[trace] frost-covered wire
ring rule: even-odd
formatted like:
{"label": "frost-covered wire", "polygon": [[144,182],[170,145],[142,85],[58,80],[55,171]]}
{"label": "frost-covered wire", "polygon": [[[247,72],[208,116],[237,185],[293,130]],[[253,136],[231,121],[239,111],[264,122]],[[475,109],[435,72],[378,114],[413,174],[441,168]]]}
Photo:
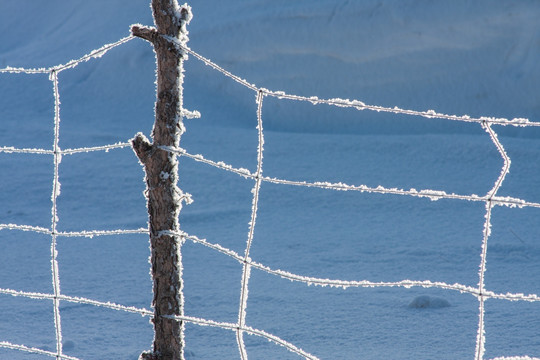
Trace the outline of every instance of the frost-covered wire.
{"label": "frost-covered wire", "polygon": [[192,50],[185,43],[171,37],[167,37],[167,41],[168,40],[174,44],[179,51],[186,52],[193,56],[208,66],[228,77],[232,79],[236,82],[258,93],[259,88],[253,84],[226,70],[217,64],[208,59]]}
{"label": "frost-covered wire", "polygon": [[499,140],[497,135],[492,129],[490,124],[486,123],[482,124],[484,129],[489,135],[491,140],[494,144],[502,158],[503,159],[503,163],[500,174],[495,183],[492,189],[488,192],[487,196],[491,198],[496,195],[502,184],[506,176],[510,172],[511,161],[502,144]]}
{"label": "frost-covered wire", "polygon": [[[141,228],[137,229],[128,229],[106,230],[93,230],[71,231],[59,231],[55,232],[56,237],[85,237],[90,238],[102,236],[120,235],[141,234],[148,234],[149,230],[145,228]],[[53,233],[50,229],[41,227],[25,225],[11,224],[0,224],[0,230],[6,229],[7,230],[14,230],[27,231],[52,235]]]}
{"label": "frost-covered wire", "polygon": [[[214,326],[234,331],[237,336],[239,351],[242,359],[247,359],[247,352],[243,340],[243,332],[263,337],[308,359],[318,358],[273,335],[246,325],[246,314],[250,272],[254,268],[279,277],[308,285],[337,287],[345,289],[351,287],[415,287],[438,288],[472,294],[479,299],[479,316],[475,359],[482,360],[485,353],[485,299],[490,298],[517,301],[540,302],[538,294],[495,293],[485,288],[485,276],[489,239],[491,232],[491,213],[494,205],[514,207],[531,207],[540,208],[540,203],[526,201],[518,198],[496,196],[509,170],[511,161],[491,125],[530,126],[540,126],[540,122],[533,122],[523,118],[472,117],[468,115],[452,115],[440,113],[433,110],[420,111],[366,104],[362,101],[338,98],[322,99],[315,96],[308,97],[260,88],[232,73],[187,47],[185,42],[172,38],[166,38],[181,51],[188,53],[220,73],[240,84],[256,92],[258,141],[257,160],[257,171],[253,173],[246,169],[234,167],[223,162],[205,159],[202,155],[193,155],[181,148],[161,147],[166,150],[241,176],[254,181],[251,217],[245,251],[243,256],[218,244],[214,244],[181,232],[174,234],[185,240],[189,240],[234,258],[243,266],[239,307],[237,324],[227,323],[181,315],[172,318],[205,326]],[[274,269],[252,260],[249,255],[254,236],[261,182],[344,191],[350,191],[411,196],[433,200],[450,199],[484,202],[486,209],[479,268],[479,282],[477,287],[426,280],[403,280],[392,282],[377,282],[365,280],[348,281],[305,276],[278,269]],[[485,196],[452,194],[437,190],[426,190],[387,188],[382,186],[350,185],[342,183],[296,181],[263,176],[262,167],[264,136],[262,124],[262,103],[265,96],[295,101],[309,102],[315,105],[322,104],[339,107],[424,117],[455,121],[480,123],[488,134],[503,160],[501,171],[491,190]],[[53,150],[34,148],[18,148],[7,146],[0,147],[0,152],[45,155],[52,155],[54,159],[53,187],[51,197],[51,228],[45,228],[36,226],[15,224],[0,224],[0,229],[27,231],[51,235],[51,270],[53,293],[48,294],[0,288],[1,294],[53,301],[56,339],[56,352],[52,352],[2,341],[0,347],[9,348],[64,359],[78,359],[62,354],[62,334],[59,305],[60,301],[65,301],[96,306],[148,316],[154,316],[150,310],[84,298],[63,295],[60,290],[56,243],[58,237],[89,237],[128,234],[148,234],[148,229],[90,230],[63,232],[57,231],[58,217],[56,200],[60,193],[59,168],[62,156],[81,153],[131,147],[131,142],[122,142],[108,145],[61,150],[59,146],[60,116],[60,97],[58,87],[58,75],[61,71],[74,68],[82,62],[101,57],[108,51],[135,38],[131,35],[92,51],[76,60],[47,68],[24,68],[8,67],[0,69],[0,73],[48,74],[53,85],[54,99],[54,135]],[[540,360],[526,356],[496,357],[492,360]],[[198,117],[198,112],[181,111],[179,116]]]}
{"label": "frost-covered wire", "polygon": [[257,109],[257,125],[258,137],[257,160],[257,168],[255,176],[255,183],[252,190],[253,195],[252,202],[251,219],[249,223],[249,231],[243,260],[243,264],[241,285],[240,300],[238,316],[238,323],[239,327],[237,331],[237,340],[241,357],[243,360],[247,360],[247,353],[243,339],[243,329],[246,325],[246,314],[248,294],[248,285],[251,272],[250,257],[250,251],[253,240],[258,208],[259,196],[261,186],[263,167],[263,158],[264,140],[262,114],[263,96],[262,91],[258,91],[256,99]]}
{"label": "frost-covered wire", "polygon": [[217,168],[223,170],[231,172],[241,176],[245,178],[255,178],[255,175],[251,173],[248,169],[242,168],[236,168],[232,166],[221,161],[217,162],[205,158],[199,154],[191,154],[182,148],[175,148],[168,146],[159,146],[159,148],[169,152],[173,153],[190,158],[198,162],[201,162]]}
{"label": "frost-covered wire", "polygon": [[455,115],[440,113],[433,110],[420,111],[400,108],[396,106],[389,107],[367,104],[359,100],[354,100],[338,98],[322,99],[316,96],[309,97],[291,94],[281,91],[274,91],[264,88],[260,88],[255,85],[224,69],[222,67],[194,51],[187,46],[178,41],[174,41],[174,44],[180,49],[188,53],[204,63],[206,65],[228,77],[240,84],[256,92],[262,91],[265,96],[271,96],[280,99],[285,99],[305,102],[309,102],[315,105],[319,104],[323,104],[340,107],[351,108],[359,110],[366,110],[399,114],[447,120],[467,122],[486,123],[502,125],[509,125],[521,127],[532,126],[540,126],[540,122],[533,122],[525,118],[515,118],[511,119],[499,117],[492,117],[486,116],[476,117],[472,117],[468,115]]}
{"label": "frost-covered wire", "polygon": [[317,357],[305,351],[291,343],[284,340],[275,335],[269,333],[265,331],[248,326],[239,327],[238,323],[231,323],[221,322],[188,316],[181,316],[167,315],[163,317],[179,320],[177,321],[184,321],[203,326],[208,326],[231,330],[236,332],[240,331],[264,338],[276,344],[284,347],[290,351],[299,355],[309,360],[320,360]]}
{"label": "frost-covered wire", "polygon": [[[60,294],[59,298],[63,301],[106,308],[114,310],[137,314],[150,317],[154,316],[154,312],[150,310],[127,306],[110,302],[104,302],[81,297],[73,297]],[[265,331],[253,328],[248,326],[241,327],[241,331],[265,338],[277,344],[285,347],[291,351],[300,355],[307,359],[312,359],[314,360],[319,359],[290,343],[276,336]],[[219,322],[212,320],[183,315],[179,316],[171,315],[165,315],[164,317],[178,320],[204,326],[210,326],[230,330],[237,331],[239,327],[236,323]],[[45,299],[50,300],[54,299],[54,294],[48,294],[28,292],[0,288],[0,293],[15,296],[20,296],[37,299]],[[15,348],[13,349],[22,350],[27,347],[23,345],[16,345],[6,342],[0,342],[0,347]],[[43,354],[55,357],[58,354],[35,348],[29,348],[35,353]],[[65,359],[78,359],[61,354],[60,358]]]}
{"label": "frost-covered wire", "polygon": [[[56,152],[61,155],[70,155],[80,153],[85,153],[97,151],[103,151],[107,152],[112,149],[131,147],[131,144],[128,142],[120,142],[118,143],[100,146],[69,149],[62,150],[58,149]],[[35,154],[54,155],[56,150],[50,150],[35,148],[18,148],[10,146],[0,147],[0,152],[9,153],[20,153]]]}
{"label": "frost-covered wire", "polygon": [[434,110],[420,111],[400,108],[396,106],[392,107],[388,107],[376,105],[370,105],[358,100],[353,100],[337,98],[327,99],[321,99],[315,96],[308,97],[288,94],[282,91],[273,91],[264,89],[265,95],[272,96],[281,99],[309,102],[315,105],[322,104],[348,108],[353,108],[357,110],[368,110],[378,112],[382,112],[423,117],[425,118],[467,122],[486,123],[502,125],[509,125],[521,127],[532,126],[540,126],[540,122],[532,122],[525,118],[516,118],[510,119],[484,116],[480,117],[472,117],[468,115],[454,115],[439,113]]}
{"label": "frost-covered wire", "polygon": [[78,59],[70,61],[64,64],[58,65],[51,68],[57,71],[57,72],[72,68],[83,62],[87,61],[94,58],[99,58],[112,49],[125,43],[135,38],[133,35],[129,35],[115,42],[107,44],[98,49],[94,50]]}
{"label": "frost-covered wire", "polygon": [[[201,239],[196,236],[187,234],[182,232],[169,232],[169,235],[173,235],[204,246],[224,254],[243,264],[247,261],[250,266],[267,273],[273,275],[292,281],[303,283],[309,286],[315,286],[340,288],[345,289],[359,287],[400,287],[409,288],[413,287],[432,288],[438,288],[457,291],[461,293],[468,293],[475,296],[480,296],[479,288],[464,285],[459,283],[451,284],[440,282],[433,282],[429,280],[411,280],[407,279],[398,281],[388,282],[380,282],[365,280],[348,280],[321,278],[301,275],[278,269],[273,269],[263,264],[254,261],[250,259],[247,260],[236,252],[217,243],[210,243],[205,239]],[[519,293],[512,293],[500,294],[487,290],[482,294],[486,298],[503,299],[513,301],[517,301],[540,302],[540,297],[536,294],[531,294],[527,295]]]}
{"label": "frost-covered wire", "polygon": [[489,135],[491,140],[497,149],[503,160],[501,171],[494,185],[487,195],[488,199],[485,203],[486,210],[481,249],[481,259],[479,267],[479,281],[478,286],[479,314],[476,347],[475,353],[476,355],[476,360],[483,360],[485,352],[485,297],[484,295],[486,291],[485,286],[485,275],[487,259],[488,244],[488,240],[491,234],[491,217],[493,205],[492,199],[497,193],[510,169],[511,161],[506,152],[497,135],[491,128],[491,124],[485,122],[481,125]]}
{"label": "frost-covered wire", "polygon": [[41,149],[33,148],[18,148],[7,146],[2,146],[4,147],[0,147],[0,152],[9,153],[18,153],[37,154],[41,154],[54,155],[54,151],[52,150]]}
{"label": "frost-covered wire", "polygon": [[[466,200],[469,201],[484,202],[489,199],[489,195],[481,196],[475,194],[467,195],[456,194],[438,190],[425,189],[421,190],[411,189],[388,188],[381,185],[374,187],[370,187],[366,185],[351,185],[344,183],[323,182],[321,181],[317,182],[297,181],[274,178],[275,177],[262,176],[261,181],[277,184],[306,187],[310,187],[335,190],[340,191],[358,191],[362,192],[399,195],[410,196],[422,198],[428,198],[433,201],[444,199]],[[197,154],[192,154],[181,148],[176,148],[160,146],[161,149],[187,157],[199,162],[239,175],[245,178],[255,179],[257,175],[252,173],[247,169],[234,167],[221,161],[217,162],[212,160],[206,159],[203,155]],[[530,202],[518,198],[508,197],[492,196],[491,200],[494,205],[499,205],[511,207],[533,207],[540,208],[540,203]]]}
{"label": "frost-covered wire", "polygon": [[82,360],[76,357],[64,355],[59,355],[53,352],[44,350],[38,348],[25,346],[20,344],[15,344],[5,341],[0,341],[0,348],[5,348],[31,353],[53,357],[64,360]]}
{"label": "frost-covered wire", "polygon": [[110,302],[106,302],[80,297],[76,297],[60,294],[60,295],[32,292],[23,291],[11,289],[0,288],[0,294],[4,294],[14,296],[45,300],[53,300],[56,298],[63,301],[74,303],[84,304],[107,308],[132,313],[136,313],[145,316],[153,316],[154,313],[150,310],[137,308],[132,306],[127,306]]}
{"label": "frost-covered wire", "polygon": [[51,231],[50,228],[46,228],[35,226],[26,225],[10,224],[0,224],[0,230],[6,229],[9,230],[15,230],[28,231],[37,233],[41,233],[49,235],[51,235]]}
{"label": "frost-covered wire", "polygon": [[103,151],[108,152],[109,150],[116,149],[131,147],[131,143],[127,142],[118,142],[118,143],[100,146],[91,147],[87,147],[71,149],[66,149],[61,151],[62,156],[63,155],[70,155],[80,153],[85,153],[99,151]]}
{"label": "frost-covered wire", "polygon": [[58,232],[57,235],[59,237],[85,237],[90,238],[102,236],[120,235],[141,234],[148,234],[150,230],[143,228],[133,229],[103,230],[86,230],[80,231],[62,232]]}
{"label": "frost-covered wire", "polygon": [[68,69],[74,68],[82,62],[85,62],[91,59],[101,57],[110,50],[127,42],[135,38],[133,35],[129,35],[115,42],[107,44],[98,49],[93,50],[89,53],[84,55],[77,59],[71,60],[65,64],[61,64],[46,68],[45,67],[39,68],[35,68],[13,67],[10,66],[0,69],[0,73],[15,73],[36,74],[40,73],[45,74],[49,74],[53,71],[57,73],[62,71]]}
{"label": "frost-covered wire", "polygon": [[61,157],[59,143],[60,119],[60,101],[58,83],[58,74],[54,69],[50,74],[50,79],[53,83],[54,103],[54,140],[53,144],[54,156],[54,168],[51,200],[52,204],[51,213],[52,213],[51,228],[51,265],[52,283],[54,294],[53,302],[54,306],[54,322],[56,338],[56,342],[57,358],[61,358],[63,354],[62,345],[62,332],[59,306],[60,302],[59,298],[60,292],[60,280],[57,256],[58,254],[56,245],[57,241],[56,227],[58,222],[57,199],[60,194],[59,165],[61,161]]}
{"label": "frost-covered wire", "polygon": [[0,288],[0,293],[3,294],[14,296],[18,296],[25,297],[33,299],[47,299],[51,300],[55,297],[54,296],[53,294],[49,294],[34,292],[21,291],[17,290],[10,289]]}

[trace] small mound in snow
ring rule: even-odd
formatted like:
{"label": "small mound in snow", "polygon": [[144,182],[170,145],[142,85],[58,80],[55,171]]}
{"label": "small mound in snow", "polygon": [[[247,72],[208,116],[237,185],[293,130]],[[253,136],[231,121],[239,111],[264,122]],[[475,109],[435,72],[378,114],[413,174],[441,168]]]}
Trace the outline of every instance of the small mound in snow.
{"label": "small mound in snow", "polygon": [[417,297],[413,299],[411,303],[409,303],[408,307],[413,308],[420,308],[418,309],[427,308],[439,308],[450,307],[450,303],[446,300],[442,298],[436,297],[431,297],[426,295],[422,295]]}

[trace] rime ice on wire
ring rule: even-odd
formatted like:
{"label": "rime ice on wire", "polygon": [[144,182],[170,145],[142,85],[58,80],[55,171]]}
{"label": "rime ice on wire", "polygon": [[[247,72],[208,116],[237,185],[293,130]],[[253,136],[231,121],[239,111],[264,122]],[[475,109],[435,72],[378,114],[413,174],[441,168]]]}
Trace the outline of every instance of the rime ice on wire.
{"label": "rime ice on wire", "polygon": [[[251,267],[293,281],[301,282],[308,285],[337,287],[345,289],[349,287],[432,287],[472,294],[479,298],[479,324],[477,338],[477,359],[484,358],[485,333],[483,328],[484,312],[483,306],[485,298],[494,298],[515,301],[540,301],[537,294],[497,294],[485,288],[483,280],[488,249],[487,244],[491,229],[491,210],[494,205],[503,205],[513,207],[540,207],[540,204],[508,196],[504,197],[496,195],[510,167],[510,160],[491,125],[540,126],[540,123],[520,118],[510,119],[490,117],[473,118],[467,115],[462,116],[442,114],[433,110],[419,111],[365,104],[361,101],[337,98],[321,99],[315,96],[306,97],[260,88],[229,72],[188,48],[185,43],[176,39],[169,39],[180,49],[257,93],[259,131],[258,168],[255,174],[246,169],[237,168],[219,161],[215,162],[198,155],[192,155],[178,146],[162,146],[161,149],[249,178],[256,180],[256,185],[253,189],[252,217],[245,254],[242,256],[217,244],[213,244],[194,236],[181,233],[174,234],[183,240],[189,240],[232,257],[244,266],[243,297],[239,311],[239,324],[219,322],[182,315],[171,316],[176,319],[200,325],[220,327],[240,334],[247,333],[263,337],[309,359],[316,359],[312,355],[273,335],[247,326],[245,317],[249,275]],[[272,269],[249,258],[249,249],[253,236],[257,209],[256,196],[263,181],[286,185],[314,187],[331,190],[368,192],[411,196],[433,200],[446,199],[486,202],[486,209],[478,287],[421,280],[403,280],[395,282],[378,282],[365,280],[349,281],[304,276],[277,269]],[[485,196],[450,194],[443,191],[389,188],[382,186],[372,187],[320,181],[310,183],[262,176],[262,153],[263,135],[261,118],[262,96],[271,96],[281,99],[310,102],[315,105],[323,104],[360,110],[380,111],[456,121],[481,123],[504,160],[501,171],[492,189]],[[131,40],[131,35],[111,44],[106,45],[76,60],[49,68],[29,69],[8,67],[0,69],[0,73],[51,74],[55,92],[55,144],[53,150],[39,149],[19,149],[11,147],[0,147],[0,153],[25,153],[39,155],[53,155],[55,163],[55,172],[51,197],[53,203],[51,229],[19,224],[0,224],[0,230],[29,231],[51,235],[51,265],[54,290],[52,294],[45,294],[19,291],[11,289],[0,289],[0,293],[31,298],[55,301],[55,312],[59,300],[105,307],[115,310],[138,313],[144,316],[152,316],[152,311],[87,299],[62,295],[60,291],[60,278],[57,271],[56,254],[56,238],[74,236],[102,236],[133,233],[148,233],[147,229],[101,231],[97,230],[85,230],[78,232],[59,232],[56,228],[58,219],[55,202],[60,192],[58,170],[62,155],[93,151],[103,151],[128,146],[128,142],[97,147],[61,150],[58,145],[58,135],[60,127],[59,106],[59,97],[57,83],[59,72],[76,67],[81,62],[100,57],[114,47]],[[16,344],[0,341],[1,347],[66,359],[77,359],[61,354],[61,345],[57,345],[57,352],[51,352]],[[61,331],[59,315],[55,321],[57,343],[61,343]],[[196,112],[190,112],[182,108],[179,115],[188,118],[201,116]],[[525,356],[496,357],[496,360],[522,359],[539,359]],[[187,200],[187,196],[176,193],[178,202]],[[171,172],[163,173],[162,178],[170,178]],[[247,354],[243,345],[239,345],[241,353]],[[182,8],[176,7],[177,14]]]}

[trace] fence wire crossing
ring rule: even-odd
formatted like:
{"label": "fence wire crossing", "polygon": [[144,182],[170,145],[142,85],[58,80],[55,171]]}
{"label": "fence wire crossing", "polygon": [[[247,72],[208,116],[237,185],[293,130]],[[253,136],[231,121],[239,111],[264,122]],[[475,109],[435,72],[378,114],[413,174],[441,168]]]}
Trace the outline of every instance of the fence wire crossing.
{"label": "fence wire crossing", "polygon": [[[319,359],[289,342],[263,330],[253,328],[246,324],[246,311],[250,276],[252,268],[286,279],[310,285],[335,287],[344,289],[352,287],[414,287],[437,288],[471,294],[478,299],[478,326],[474,360],[483,360],[485,351],[485,316],[484,303],[486,299],[491,298],[519,301],[540,302],[538,294],[496,293],[485,288],[484,279],[486,259],[491,228],[491,210],[496,206],[540,208],[540,204],[517,198],[496,196],[510,168],[511,161],[492,125],[528,127],[538,127],[540,123],[521,118],[512,119],[488,117],[475,118],[465,115],[460,116],[438,113],[433,110],[420,111],[366,104],[358,100],[340,99],[321,99],[317,97],[305,97],[259,87],[233,74],[174,39],[168,39],[176,46],[213,69],[255,92],[256,112],[258,140],[256,173],[242,168],[236,168],[223,162],[210,160],[198,154],[192,154],[182,148],[162,147],[177,156],[183,156],[254,181],[251,215],[245,249],[243,256],[222,246],[183,232],[168,234],[201,245],[237,260],[242,266],[241,287],[237,323],[228,323],[188,316],[175,316],[171,318],[203,326],[217,327],[235,332],[240,356],[243,360],[249,357],[243,338],[245,333],[262,337],[291,351],[306,359]],[[393,282],[377,282],[365,280],[351,281],[311,277],[272,268],[252,260],[250,254],[256,224],[260,189],[263,182],[293,186],[318,188],[337,191],[354,191],[426,198],[435,201],[441,199],[484,202],[486,211],[483,233],[478,287],[425,280],[404,280]],[[264,143],[263,120],[263,99],[268,96],[283,99],[357,109],[417,116],[455,121],[480,123],[503,160],[502,168],[491,190],[485,195],[448,193],[438,190],[427,189],[423,190],[390,188],[382,186],[351,185],[343,183],[295,181],[263,176],[263,153]],[[60,127],[60,97],[58,85],[60,72],[75,68],[79,63],[103,56],[106,52],[131,40],[134,36],[128,36],[91,52],[76,60],[48,68],[20,68],[8,67],[0,69],[0,73],[47,74],[52,84],[54,99],[54,140],[51,150],[30,148],[0,147],[0,152],[53,156],[54,162],[52,177],[51,214],[51,227],[47,228],[24,224],[0,224],[0,230],[28,231],[50,235],[51,241],[51,265],[52,293],[29,292],[12,289],[0,288],[0,294],[51,301],[53,306],[56,350],[50,351],[0,340],[0,347],[49,356],[57,359],[80,360],[76,357],[65,355],[62,346],[62,330],[59,303],[64,302],[84,304],[152,317],[154,313],[147,309],[65,295],[60,290],[60,275],[58,269],[56,242],[59,237],[87,237],[129,234],[148,234],[148,229],[86,230],[75,232],[63,232],[58,230],[59,219],[56,202],[59,193],[60,183],[59,179],[60,161],[63,155],[73,155],[84,152],[105,151],[132,146],[129,141],[109,145],[62,150],[59,145]],[[540,359],[527,356],[497,357],[496,360],[513,359]]]}

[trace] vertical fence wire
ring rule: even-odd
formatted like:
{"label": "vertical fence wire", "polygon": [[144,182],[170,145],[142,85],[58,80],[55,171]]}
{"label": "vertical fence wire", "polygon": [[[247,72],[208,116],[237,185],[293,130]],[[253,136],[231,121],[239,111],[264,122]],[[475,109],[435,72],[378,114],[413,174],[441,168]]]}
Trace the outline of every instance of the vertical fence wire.
{"label": "vertical fence wire", "polygon": [[477,297],[479,302],[477,338],[476,344],[475,357],[476,360],[483,360],[485,352],[485,343],[486,339],[485,332],[485,295],[486,291],[485,286],[485,277],[488,248],[488,241],[491,234],[491,223],[493,204],[492,199],[497,193],[510,169],[511,161],[507,154],[496,133],[494,132],[489,123],[482,123],[482,126],[489,135],[493,144],[494,144],[503,160],[501,171],[492,188],[487,194],[485,220],[483,232],[483,236],[481,250],[481,258],[479,274],[478,293]]}
{"label": "vertical fence wire", "polygon": [[248,358],[247,353],[243,339],[243,329],[246,325],[246,314],[248,294],[248,287],[251,270],[250,257],[250,251],[253,240],[258,208],[259,196],[262,179],[262,171],[264,140],[262,117],[263,94],[262,90],[258,90],[256,98],[257,110],[257,124],[258,138],[257,161],[257,168],[255,176],[255,183],[251,193],[253,193],[251,219],[249,225],[249,231],[244,256],[242,276],[242,281],[238,320],[237,339],[240,355],[243,360]]}
{"label": "vertical fence wire", "polygon": [[59,170],[59,165],[61,161],[61,151],[59,145],[60,117],[60,100],[58,84],[58,74],[56,70],[52,70],[50,74],[50,79],[53,83],[54,99],[54,141],[53,145],[54,161],[54,171],[51,200],[52,201],[51,242],[51,263],[52,281],[54,297],[53,296],[54,312],[54,321],[56,337],[56,343],[57,359],[62,358],[62,332],[59,305],[60,287],[60,281],[57,257],[57,224],[59,220],[58,216],[57,199],[60,193]]}

